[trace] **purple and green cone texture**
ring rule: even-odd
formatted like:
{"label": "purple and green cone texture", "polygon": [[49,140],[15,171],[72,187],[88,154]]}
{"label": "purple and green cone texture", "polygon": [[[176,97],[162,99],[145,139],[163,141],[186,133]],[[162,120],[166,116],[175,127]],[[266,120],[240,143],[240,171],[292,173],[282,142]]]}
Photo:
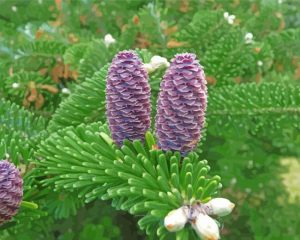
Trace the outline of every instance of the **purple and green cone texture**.
{"label": "purple and green cone texture", "polygon": [[115,56],[112,62],[107,76],[106,97],[107,114],[109,126],[113,139],[118,145],[122,145],[124,139],[132,140],[139,140],[144,141],[144,137],[147,130],[149,129],[151,120],[150,119],[151,106],[150,103],[150,87],[148,81],[148,75],[144,68],[140,59],[134,51],[122,51]]}
{"label": "purple and green cone texture", "polygon": [[23,194],[23,182],[18,169],[11,163],[6,160],[2,160],[0,163],[0,225],[5,222],[9,221],[18,211],[22,200]]}
{"label": "purple and green cone texture", "polygon": [[180,151],[183,155],[195,148],[201,136],[201,130],[203,127],[205,120],[205,114],[207,103],[207,89],[204,71],[196,58],[196,54],[184,53],[175,56],[161,83],[159,96],[157,105],[156,126],[156,134],[158,141],[158,147],[164,150]]}

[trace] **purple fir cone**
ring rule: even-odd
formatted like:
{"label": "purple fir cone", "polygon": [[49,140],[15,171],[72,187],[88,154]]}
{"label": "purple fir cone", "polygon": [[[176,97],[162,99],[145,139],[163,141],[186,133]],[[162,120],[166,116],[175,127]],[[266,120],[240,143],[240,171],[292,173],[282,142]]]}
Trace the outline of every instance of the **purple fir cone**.
{"label": "purple fir cone", "polygon": [[186,53],[182,54],[177,54],[173,60],[161,83],[157,107],[156,124],[156,134],[159,147],[163,150],[167,150],[180,151],[183,155],[195,148],[201,136],[201,130],[203,127],[205,120],[205,114],[207,103],[207,89],[204,71],[196,58],[195,54]]}
{"label": "purple fir cone", "polygon": [[3,223],[9,221],[17,213],[22,200],[23,194],[23,182],[18,169],[11,163],[6,160],[2,160],[0,163],[0,225]]}
{"label": "purple fir cone", "polygon": [[151,108],[150,101],[150,87],[148,81],[148,74],[144,69],[141,61],[134,51],[122,51],[115,56],[112,62],[107,76],[106,99],[107,114],[109,125],[113,140],[119,145],[122,145],[124,139],[132,140],[143,140],[146,132],[150,126],[150,112]]}

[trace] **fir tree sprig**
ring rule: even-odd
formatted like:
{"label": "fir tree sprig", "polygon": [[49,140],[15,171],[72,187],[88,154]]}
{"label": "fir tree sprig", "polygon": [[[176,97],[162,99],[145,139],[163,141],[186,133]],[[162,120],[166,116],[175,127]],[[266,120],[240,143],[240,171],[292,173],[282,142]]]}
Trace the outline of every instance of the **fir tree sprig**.
{"label": "fir tree sprig", "polygon": [[192,153],[183,159],[178,152],[174,153],[170,152],[164,153],[160,150],[154,150],[156,142],[151,134],[147,132],[145,146],[139,141],[127,142],[120,148],[114,145],[108,134],[107,126],[97,123],[87,125],[81,125],[75,128],[69,127],[52,134],[49,138],[42,142],[36,156],[39,160],[35,162],[39,168],[46,176],[52,176],[42,181],[46,185],[54,185],[57,190],[65,189],[71,192],[78,188],[78,196],[88,202],[98,198],[105,200],[113,199],[114,206],[135,215],[146,214],[138,224],[150,234],[150,228],[155,232],[157,227],[161,229],[157,233],[162,236],[167,234],[160,222],[169,211],[184,204],[191,204],[198,200],[205,202],[217,193],[221,185],[219,176],[209,177],[208,173],[210,169],[206,161],[199,161],[196,154]]}

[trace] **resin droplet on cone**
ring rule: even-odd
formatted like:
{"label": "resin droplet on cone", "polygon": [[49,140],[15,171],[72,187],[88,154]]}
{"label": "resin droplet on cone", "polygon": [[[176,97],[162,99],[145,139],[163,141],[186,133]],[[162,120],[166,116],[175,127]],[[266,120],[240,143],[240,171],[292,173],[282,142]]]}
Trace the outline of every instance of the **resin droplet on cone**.
{"label": "resin droplet on cone", "polygon": [[18,211],[22,200],[23,194],[23,182],[18,169],[11,163],[3,159],[0,163],[0,224],[9,221]]}
{"label": "resin droplet on cone", "polygon": [[205,114],[207,103],[207,93],[206,82],[204,72],[199,62],[194,54],[185,53],[176,55],[166,73],[161,84],[157,107],[156,124],[156,135],[158,139],[159,147],[164,150],[168,150],[179,151],[184,154],[194,149],[200,139],[201,133],[205,119]]}
{"label": "resin droplet on cone", "polygon": [[140,59],[134,51],[122,51],[115,56],[112,62],[107,76],[106,99],[107,114],[109,125],[113,140],[119,145],[122,145],[124,139],[132,140],[143,140],[146,132],[150,126],[150,114],[151,110],[150,99],[150,87],[148,81],[148,75],[144,68]]}

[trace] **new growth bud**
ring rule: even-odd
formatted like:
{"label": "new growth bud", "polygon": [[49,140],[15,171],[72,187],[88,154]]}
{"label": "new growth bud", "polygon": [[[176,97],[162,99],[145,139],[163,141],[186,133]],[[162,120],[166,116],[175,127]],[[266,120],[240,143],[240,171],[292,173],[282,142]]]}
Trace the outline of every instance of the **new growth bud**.
{"label": "new growth bud", "polygon": [[217,225],[216,221],[207,215],[200,213],[194,222],[192,222],[192,226],[196,232],[199,237],[204,240],[217,240],[220,238],[219,229],[218,225]]}
{"label": "new growth bud", "polygon": [[116,41],[112,36],[111,34],[106,34],[104,37],[104,42],[107,48],[108,47],[110,46],[110,45],[115,43]]}
{"label": "new growth bud", "polygon": [[152,57],[150,63],[155,69],[157,69],[161,67],[166,67],[166,68],[170,66],[170,64],[166,58],[159,56],[156,55]]}
{"label": "new growth bud", "polygon": [[159,56],[156,55],[151,58],[150,63],[147,63],[143,65],[145,69],[148,73],[151,73],[160,68],[167,68],[171,65],[170,64],[166,58]]}
{"label": "new growth bud", "polygon": [[223,198],[214,198],[207,203],[203,205],[207,214],[212,215],[225,216],[231,213],[233,209],[235,206],[235,204],[234,204],[227,199]]}
{"label": "new growth bud", "polygon": [[15,82],[15,83],[12,84],[12,88],[14,88],[15,89],[20,87],[20,84]]}
{"label": "new growth bud", "polygon": [[150,63],[147,63],[143,65],[144,68],[147,72],[149,74],[155,71],[155,69],[153,67]]}
{"label": "new growth bud", "polygon": [[164,220],[164,224],[167,230],[171,232],[175,232],[180,230],[183,229],[188,220],[187,214],[188,210],[187,207],[183,206],[184,207],[179,208],[168,213]]}

